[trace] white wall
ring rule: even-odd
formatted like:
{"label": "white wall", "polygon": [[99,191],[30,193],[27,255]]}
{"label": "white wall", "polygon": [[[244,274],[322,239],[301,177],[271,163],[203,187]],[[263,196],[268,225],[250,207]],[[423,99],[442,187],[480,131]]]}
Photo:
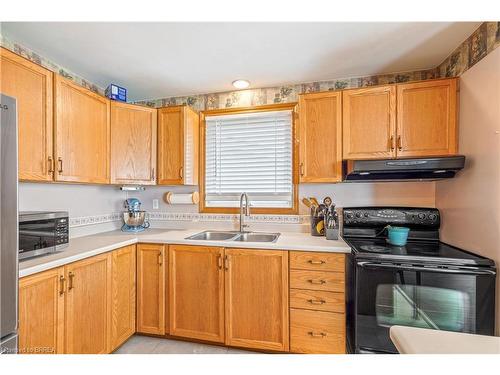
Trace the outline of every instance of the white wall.
{"label": "white wall", "polygon": [[[142,209],[153,212],[152,199],[159,199],[160,203],[158,211],[194,213],[198,211],[198,205],[168,205],[164,203],[162,197],[165,192],[170,191],[179,193],[196,191],[198,187],[182,186],[156,186],[146,187],[146,191],[138,192],[124,192],[113,186],[58,184],[28,183],[20,183],[20,210],[68,210],[71,217],[77,217],[104,214],[123,211],[123,201],[128,197],[138,197],[143,203]],[[313,196],[322,199],[327,195],[332,197],[338,207],[353,206],[387,205],[420,206],[435,207],[435,182],[414,182],[390,183],[353,183],[331,184],[315,184],[299,185],[299,198]],[[301,204],[300,214],[308,214],[307,208]]]}
{"label": "white wall", "polygon": [[76,217],[96,215],[121,211],[123,208],[123,202],[126,196],[126,193],[113,186],[63,184],[29,183],[19,183],[19,211],[40,210],[64,210],[69,211],[70,217]]}
{"label": "white wall", "polygon": [[[443,241],[494,259],[500,268],[500,47],[491,53],[462,75],[460,82],[460,91],[459,152],[466,156],[466,167],[455,179],[436,183],[436,204],[442,213],[442,222],[441,237]],[[500,312],[498,307],[500,300],[500,282],[497,276],[497,335],[500,335]]]}

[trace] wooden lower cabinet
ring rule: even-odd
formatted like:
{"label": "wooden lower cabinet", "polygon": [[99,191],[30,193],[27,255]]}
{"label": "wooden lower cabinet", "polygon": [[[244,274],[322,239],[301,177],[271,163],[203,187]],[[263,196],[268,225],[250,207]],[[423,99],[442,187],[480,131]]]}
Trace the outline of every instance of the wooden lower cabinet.
{"label": "wooden lower cabinet", "polygon": [[315,353],[340,354],[345,353],[346,344],[345,339],[345,315],[336,313],[297,309],[290,309],[290,350],[295,353]]}
{"label": "wooden lower cabinet", "polygon": [[19,353],[24,354],[54,354],[64,353],[64,305],[65,301],[64,284],[64,267],[60,267],[26,277],[22,278],[19,283]]}
{"label": "wooden lower cabinet", "polygon": [[21,353],[94,354],[111,352],[135,332],[135,244],[124,248],[92,257],[60,267],[21,278],[19,284],[19,349]]}
{"label": "wooden lower cabinet", "polygon": [[170,335],[223,343],[224,339],[224,270],[222,264],[224,249],[216,247],[188,246],[174,245],[169,247],[169,297]]}
{"label": "wooden lower cabinet", "polygon": [[163,335],[167,332],[165,319],[166,301],[166,283],[165,270],[167,266],[165,263],[168,257],[165,257],[165,246],[156,244],[137,244],[137,332],[151,334]]}
{"label": "wooden lower cabinet", "polygon": [[135,333],[136,319],[136,245],[131,245],[112,252],[111,259],[111,351],[115,350],[131,336]]}
{"label": "wooden lower cabinet", "polygon": [[345,254],[291,251],[290,259],[290,351],[294,353],[309,353],[340,354],[346,352],[345,292]]}
{"label": "wooden lower cabinet", "polygon": [[226,345],[280,351],[288,351],[289,347],[288,264],[288,251],[234,249],[225,249],[225,263],[226,273],[225,277],[226,329]]}
{"label": "wooden lower cabinet", "polygon": [[107,253],[76,262],[65,267],[68,280],[66,303],[65,340],[66,354],[101,354],[110,352],[110,318],[111,300],[110,296],[111,284],[111,254]]}

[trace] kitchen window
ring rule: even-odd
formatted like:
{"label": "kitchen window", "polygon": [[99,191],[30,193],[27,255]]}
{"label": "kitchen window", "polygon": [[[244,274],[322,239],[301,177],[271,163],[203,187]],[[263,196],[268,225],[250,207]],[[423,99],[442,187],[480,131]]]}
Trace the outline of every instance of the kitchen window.
{"label": "kitchen window", "polygon": [[294,182],[295,163],[294,150],[294,128],[295,104],[285,104],[242,109],[231,109],[207,111],[202,114],[202,154],[200,191],[202,196],[201,205],[201,212],[237,212],[241,193],[246,192],[249,197],[252,211],[258,213],[296,213],[297,208],[296,197],[296,186]]}

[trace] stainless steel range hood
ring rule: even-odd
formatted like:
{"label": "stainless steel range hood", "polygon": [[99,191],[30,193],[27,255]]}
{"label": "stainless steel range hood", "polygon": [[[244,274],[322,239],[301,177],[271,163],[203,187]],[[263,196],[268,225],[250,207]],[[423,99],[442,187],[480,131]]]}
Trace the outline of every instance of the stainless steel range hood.
{"label": "stainless steel range hood", "polygon": [[427,158],[394,159],[372,160],[348,160],[343,162],[344,182],[350,182],[389,181],[428,180],[436,180],[454,177],[457,171],[463,169],[465,161],[465,156],[460,155],[456,156]]}

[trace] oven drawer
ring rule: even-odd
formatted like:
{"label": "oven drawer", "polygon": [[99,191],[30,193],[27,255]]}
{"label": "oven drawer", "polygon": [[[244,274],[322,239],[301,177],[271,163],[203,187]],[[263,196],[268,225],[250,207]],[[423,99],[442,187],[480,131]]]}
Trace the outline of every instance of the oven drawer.
{"label": "oven drawer", "polygon": [[312,271],[302,270],[292,270],[290,272],[290,288],[299,289],[304,289],[326,291],[339,292],[343,293],[345,289],[345,276],[343,273],[335,272]]}
{"label": "oven drawer", "polygon": [[290,258],[290,269],[316,270],[340,272],[345,272],[345,254],[336,254],[320,252],[305,252],[291,251],[289,256]]}
{"label": "oven drawer", "polygon": [[345,313],[345,297],[344,293],[321,291],[290,289],[290,307],[295,308],[342,313]]}
{"label": "oven drawer", "polygon": [[316,311],[292,309],[290,311],[290,351],[294,353],[323,353],[342,354],[346,352],[345,345],[345,314]]}

